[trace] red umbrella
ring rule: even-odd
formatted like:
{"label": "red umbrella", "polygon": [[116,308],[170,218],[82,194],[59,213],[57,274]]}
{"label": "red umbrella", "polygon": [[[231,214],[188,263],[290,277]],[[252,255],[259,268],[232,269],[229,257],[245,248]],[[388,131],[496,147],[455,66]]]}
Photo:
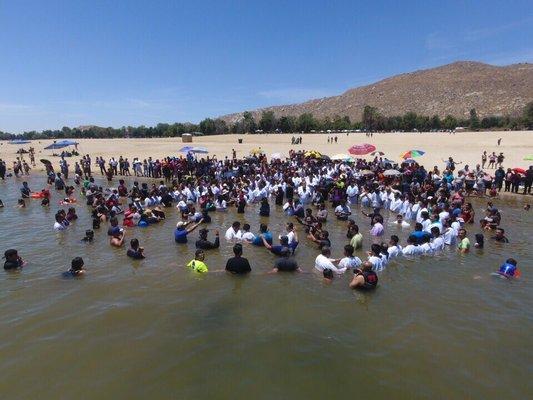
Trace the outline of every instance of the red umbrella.
{"label": "red umbrella", "polygon": [[517,173],[524,174],[524,175],[526,174],[526,170],[525,169],[516,167],[517,168],[513,168],[512,170]]}
{"label": "red umbrella", "polygon": [[365,144],[355,145],[351,146],[348,150],[350,154],[357,155],[364,155],[372,152],[376,150],[375,146],[370,144],[364,143]]}

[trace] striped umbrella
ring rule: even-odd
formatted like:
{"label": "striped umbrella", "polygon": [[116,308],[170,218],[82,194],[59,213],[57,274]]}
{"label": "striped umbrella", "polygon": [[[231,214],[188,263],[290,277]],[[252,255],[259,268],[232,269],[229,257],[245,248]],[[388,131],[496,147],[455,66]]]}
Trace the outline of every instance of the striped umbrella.
{"label": "striped umbrella", "polygon": [[410,150],[400,155],[401,158],[406,159],[410,159],[414,158],[419,157],[425,154],[425,152],[421,150]]}
{"label": "striped umbrella", "polygon": [[385,153],[381,151],[375,151],[370,154],[373,156],[378,155],[382,156],[386,154]]}
{"label": "striped umbrella", "polygon": [[376,148],[373,144],[363,143],[365,144],[355,145],[351,146],[348,150],[350,154],[357,155],[364,155],[372,152],[376,150]]}

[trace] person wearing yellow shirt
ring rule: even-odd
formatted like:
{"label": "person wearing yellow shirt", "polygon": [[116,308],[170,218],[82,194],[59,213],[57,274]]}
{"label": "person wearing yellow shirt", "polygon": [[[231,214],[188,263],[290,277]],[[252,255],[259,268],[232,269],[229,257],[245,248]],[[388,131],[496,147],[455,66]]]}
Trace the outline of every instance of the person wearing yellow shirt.
{"label": "person wearing yellow shirt", "polygon": [[190,261],[186,266],[196,272],[203,273],[209,272],[208,271],[208,266],[204,263],[205,255],[204,251],[200,249],[198,249],[195,253],[195,259]]}

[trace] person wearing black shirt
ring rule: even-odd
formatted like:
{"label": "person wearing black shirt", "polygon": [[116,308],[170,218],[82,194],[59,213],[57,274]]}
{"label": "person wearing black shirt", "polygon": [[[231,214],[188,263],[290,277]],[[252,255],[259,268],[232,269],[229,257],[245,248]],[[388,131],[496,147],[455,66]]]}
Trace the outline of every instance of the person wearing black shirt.
{"label": "person wearing black shirt", "polygon": [[4,256],[6,260],[4,264],[4,269],[7,270],[14,270],[20,268],[22,268],[25,264],[25,263],[22,258],[18,255],[18,251],[15,249],[9,249],[5,251]]}
{"label": "person wearing black shirt", "polygon": [[144,252],[144,248],[140,247],[138,239],[134,238],[130,240],[130,248],[127,252],[127,256],[134,259],[144,259],[145,257]]}
{"label": "person wearing black shirt", "polygon": [[219,231],[215,229],[215,238],[214,242],[208,241],[207,237],[209,230],[204,228],[199,231],[199,234],[200,238],[196,241],[196,245],[195,243],[197,249],[207,250],[219,248],[220,244],[219,235]]}
{"label": "person wearing black shirt", "polygon": [[245,274],[251,272],[251,268],[248,260],[242,256],[243,249],[242,248],[242,244],[238,243],[234,245],[233,250],[235,257],[229,258],[226,264],[225,270],[234,274]]}
{"label": "person wearing black shirt", "polygon": [[505,231],[501,228],[498,228],[497,227],[495,236],[492,237],[492,240],[502,243],[509,243],[509,242],[508,238],[504,235]]}
{"label": "person wearing black shirt", "polygon": [[277,259],[274,265],[274,268],[269,273],[276,273],[281,271],[286,272],[284,271],[291,272],[295,271],[298,272],[302,272],[298,265],[296,261],[293,257],[290,257],[290,250],[287,248],[281,252],[281,258]]}

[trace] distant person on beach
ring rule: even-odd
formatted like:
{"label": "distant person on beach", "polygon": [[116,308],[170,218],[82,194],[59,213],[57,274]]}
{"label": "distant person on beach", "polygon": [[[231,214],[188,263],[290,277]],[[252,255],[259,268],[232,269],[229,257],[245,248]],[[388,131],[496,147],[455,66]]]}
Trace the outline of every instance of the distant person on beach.
{"label": "distant person on beach", "polygon": [[497,145],[500,146],[502,139],[503,138],[499,138],[497,142]]}

